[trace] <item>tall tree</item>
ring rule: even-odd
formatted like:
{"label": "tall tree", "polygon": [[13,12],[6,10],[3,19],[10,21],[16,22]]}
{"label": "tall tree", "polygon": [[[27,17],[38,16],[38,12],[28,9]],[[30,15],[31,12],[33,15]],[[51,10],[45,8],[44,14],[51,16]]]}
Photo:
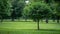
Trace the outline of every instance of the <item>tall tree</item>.
{"label": "tall tree", "polygon": [[[25,4],[24,1],[25,0],[13,0],[12,3],[12,7],[13,11],[12,11],[11,16],[11,17],[13,17],[18,18],[22,16],[22,12]],[[14,16],[12,16],[12,15],[16,15]],[[14,11],[14,14],[12,14],[13,13]],[[13,18],[12,20],[14,20]]]}
{"label": "tall tree", "polygon": [[56,10],[57,19],[57,23],[59,23],[60,17],[60,4],[58,4],[56,9],[57,11]]}
{"label": "tall tree", "polygon": [[3,17],[6,15],[8,10],[7,11],[8,5],[8,0],[0,0],[0,13],[1,23],[3,21]]}
{"label": "tall tree", "polygon": [[[39,2],[34,2],[36,3],[33,3],[30,5],[24,8],[24,14],[27,15],[32,19],[37,22],[37,28],[39,31],[39,22],[42,17],[44,17],[48,18],[49,17],[51,13],[51,9],[50,8],[47,4]],[[26,12],[27,12],[27,13],[26,14]],[[49,15],[49,16],[48,17],[48,15]]]}

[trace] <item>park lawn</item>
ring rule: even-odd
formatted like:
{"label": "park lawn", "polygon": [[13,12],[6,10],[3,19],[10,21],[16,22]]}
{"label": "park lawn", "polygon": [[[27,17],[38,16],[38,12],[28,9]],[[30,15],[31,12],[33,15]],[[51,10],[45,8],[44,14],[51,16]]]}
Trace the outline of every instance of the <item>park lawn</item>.
{"label": "park lawn", "polygon": [[60,24],[54,23],[49,23],[47,24],[42,22],[42,24],[40,21],[40,30],[38,32],[37,27],[37,23],[35,22],[2,22],[4,23],[0,23],[0,34],[60,34]]}
{"label": "park lawn", "polygon": [[42,29],[38,31],[39,30],[31,29],[14,29],[16,30],[12,29],[3,29],[5,30],[0,30],[0,34],[60,34],[60,31],[56,30],[44,30]]}

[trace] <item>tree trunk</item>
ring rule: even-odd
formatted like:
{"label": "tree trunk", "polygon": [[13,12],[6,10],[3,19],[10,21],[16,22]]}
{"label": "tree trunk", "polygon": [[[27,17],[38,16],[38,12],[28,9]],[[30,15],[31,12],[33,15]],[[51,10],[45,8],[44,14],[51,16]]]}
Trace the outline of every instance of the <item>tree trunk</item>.
{"label": "tree trunk", "polygon": [[55,20],[56,16],[53,16],[53,22],[55,22]]}
{"label": "tree trunk", "polygon": [[37,22],[37,28],[39,31],[39,19]]}
{"label": "tree trunk", "polygon": [[55,22],[55,18],[54,17],[53,22]]}
{"label": "tree trunk", "polygon": [[58,18],[57,23],[59,23],[59,19]]}
{"label": "tree trunk", "polygon": [[27,18],[25,18],[26,23],[27,22]]}
{"label": "tree trunk", "polygon": [[14,21],[14,19],[11,20]]}
{"label": "tree trunk", "polygon": [[46,18],[46,23],[48,23],[48,18]]}
{"label": "tree trunk", "polygon": [[57,23],[59,23],[59,15],[57,18]]}
{"label": "tree trunk", "polygon": [[1,18],[1,24],[3,22],[3,18]]}
{"label": "tree trunk", "polygon": [[25,17],[25,21],[27,22],[27,14]]}
{"label": "tree trunk", "polygon": [[1,15],[1,24],[3,21],[3,17]]}
{"label": "tree trunk", "polygon": [[14,21],[14,18],[12,18],[12,21]]}

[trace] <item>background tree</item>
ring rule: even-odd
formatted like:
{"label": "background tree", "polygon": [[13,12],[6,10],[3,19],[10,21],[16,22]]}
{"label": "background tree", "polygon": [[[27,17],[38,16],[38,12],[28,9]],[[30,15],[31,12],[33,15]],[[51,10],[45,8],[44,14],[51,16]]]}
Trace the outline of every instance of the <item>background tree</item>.
{"label": "background tree", "polygon": [[59,12],[58,14],[59,10],[58,6],[59,8],[59,3],[60,1],[58,0],[53,0],[52,4],[51,2],[50,5],[50,6],[53,11],[52,10],[53,14],[52,13],[53,17],[52,15],[53,19],[53,22],[56,18],[57,19],[57,23],[59,23],[59,14],[58,16]]}
{"label": "background tree", "polygon": [[3,19],[7,14],[8,10],[7,11],[8,7],[8,0],[0,0],[0,18],[2,23]]}
{"label": "background tree", "polygon": [[60,4],[58,4],[56,9],[57,11],[56,10],[57,19],[57,23],[59,23],[60,17]]}
{"label": "background tree", "polygon": [[[25,2],[22,0],[13,0],[11,4],[12,4],[12,10],[11,17],[18,18],[22,16],[22,12],[25,5]],[[13,19],[12,19],[13,21],[15,20]],[[13,14],[12,15],[12,13],[13,13]],[[13,15],[14,15],[14,16],[13,17]]]}

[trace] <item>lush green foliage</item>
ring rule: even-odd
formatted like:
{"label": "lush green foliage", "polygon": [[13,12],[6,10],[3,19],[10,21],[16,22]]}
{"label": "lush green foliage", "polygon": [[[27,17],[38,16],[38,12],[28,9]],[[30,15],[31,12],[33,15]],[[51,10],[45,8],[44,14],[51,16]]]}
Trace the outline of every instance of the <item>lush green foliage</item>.
{"label": "lush green foliage", "polygon": [[18,18],[16,17],[21,17],[22,16],[22,12],[25,5],[25,2],[21,0],[14,0],[16,1],[12,1],[11,5],[12,3],[12,8],[13,10],[11,14],[12,19],[14,17]]}
{"label": "lush green foliage", "polygon": [[51,16],[52,12],[52,8],[51,10],[50,6],[47,5],[47,4],[39,2],[34,2],[32,3],[26,7],[24,9],[24,15],[26,15],[30,17],[30,18],[37,19],[46,18],[47,16],[47,18]]}

